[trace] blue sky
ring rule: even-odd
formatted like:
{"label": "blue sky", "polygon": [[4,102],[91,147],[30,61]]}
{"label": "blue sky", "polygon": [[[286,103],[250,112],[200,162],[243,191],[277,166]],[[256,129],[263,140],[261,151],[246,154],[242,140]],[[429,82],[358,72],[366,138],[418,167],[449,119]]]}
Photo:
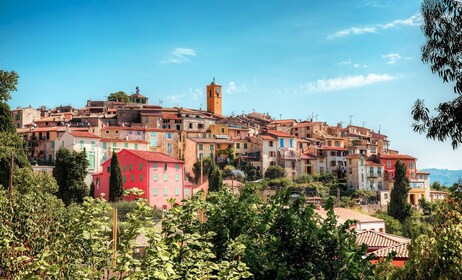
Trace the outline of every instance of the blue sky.
{"label": "blue sky", "polygon": [[274,117],[305,119],[314,114],[318,119],[334,125],[339,122],[348,123],[351,114],[353,124],[366,126],[388,135],[393,148],[418,158],[418,168],[432,167],[454,169],[462,169],[462,150],[453,151],[449,143],[434,142],[412,131],[411,107],[417,98],[423,98],[430,107],[436,107],[439,102],[455,98],[451,85],[443,84],[420,59],[420,48],[424,41],[420,26],[420,1],[412,0],[380,1],[308,1],[304,0],[258,1],[247,0],[181,1],[18,1],[2,0],[0,4],[0,69],[17,71],[20,76],[19,88],[9,103],[13,107],[46,105],[50,107],[70,104],[79,108],[83,107],[88,99],[101,100],[112,92],[122,90],[131,94],[139,84],[141,93],[149,97],[151,105],[162,102],[164,106],[205,107],[205,86],[215,77],[224,89],[224,114],[256,111],[268,112]]}

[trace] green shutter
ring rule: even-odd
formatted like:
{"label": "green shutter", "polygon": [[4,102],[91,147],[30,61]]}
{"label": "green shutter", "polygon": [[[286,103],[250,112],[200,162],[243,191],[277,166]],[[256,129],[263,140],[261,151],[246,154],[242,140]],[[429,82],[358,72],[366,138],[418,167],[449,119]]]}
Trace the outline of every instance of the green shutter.
{"label": "green shutter", "polygon": [[144,175],[140,174],[140,182],[144,181],[143,180],[143,176]]}
{"label": "green shutter", "polygon": [[158,196],[158,189],[156,186],[154,189],[154,196]]}
{"label": "green shutter", "polygon": [[165,197],[166,196],[168,195],[168,187],[164,187],[163,192]]}
{"label": "green shutter", "polygon": [[129,170],[132,171],[132,167],[133,168],[131,163],[129,166]]}
{"label": "green shutter", "polygon": [[128,148],[128,143],[125,143],[124,146],[126,148]]}
{"label": "green shutter", "polygon": [[167,182],[168,180],[168,175],[166,174],[164,174],[164,181]]}
{"label": "green shutter", "polygon": [[131,182],[134,182],[134,175],[132,173],[131,178]]}
{"label": "green shutter", "polygon": [[123,181],[125,184],[126,180],[126,175],[124,175]]}
{"label": "green shutter", "polygon": [[175,177],[175,181],[179,182],[177,181],[179,181],[179,176],[180,178],[179,174],[176,174]]}
{"label": "green shutter", "polygon": [[141,163],[140,162],[139,170],[141,171],[143,168],[143,164]]}
{"label": "green shutter", "polygon": [[105,142],[103,142],[103,149],[107,149],[107,143]]}
{"label": "green shutter", "polygon": [[180,191],[179,187],[176,187],[175,190],[175,194],[176,196],[180,195]]}
{"label": "green shutter", "polygon": [[176,170],[179,170],[179,164],[177,162],[176,166]]}
{"label": "green shutter", "polygon": [[126,171],[126,165],[123,166],[123,171]]}
{"label": "green shutter", "polygon": [[154,170],[157,170],[158,166],[157,162],[154,162]]}
{"label": "green shutter", "polygon": [[138,150],[138,144],[136,142],[134,146],[135,148],[133,149]]}
{"label": "green shutter", "polygon": [[185,196],[189,196],[189,189],[187,188],[183,191],[185,191]]}
{"label": "green shutter", "polygon": [[154,181],[158,181],[158,174],[154,174]]}
{"label": "green shutter", "polygon": [[167,163],[164,163],[164,170],[167,170]]}

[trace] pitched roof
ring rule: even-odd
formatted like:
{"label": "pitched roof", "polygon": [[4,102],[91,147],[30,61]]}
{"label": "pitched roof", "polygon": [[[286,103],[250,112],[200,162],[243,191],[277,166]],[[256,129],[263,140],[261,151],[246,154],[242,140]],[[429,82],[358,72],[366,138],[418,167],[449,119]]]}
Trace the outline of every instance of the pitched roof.
{"label": "pitched roof", "polygon": [[371,166],[383,166],[383,164],[381,163],[376,163],[372,161],[366,161],[366,165]]}
{"label": "pitched roof", "polygon": [[107,138],[100,138],[100,141],[105,142],[122,142],[135,143],[139,143],[146,144],[150,142],[143,140],[135,140],[125,139]]}
{"label": "pitched roof", "polygon": [[274,135],[278,137],[288,137],[293,138],[294,136],[290,134],[280,131],[276,130],[268,130],[268,133]]}
{"label": "pitched roof", "polygon": [[160,162],[177,163],[182,163],[184,162],[175,158],[159,152],[153,152],[147,151],[133,150],[123,149],[117,154],[119,154],[125,151],[133,154],[145,160],[150,161]]}
{"label": "pitched roof", "polygon": [[102,128],[102,129],[111,130],[135,130],[144,131],[145,129],[144,127],[138,126],[132,126],[134,127],[126,126],[107,126]]}
{"label": "pitched roof", "polygon": [[[376,222],[384,222],[384,220],[371,216],[357,212],[354,211],[349,209],[338,207],[333,209],[337,217],[337,221],[340,223],[344,223],[348,220],[356,220],[361,223]],[[316,209],[318,210],[314,210],[322,217],[326,217],[327,215],[326,211],[323,209]]]}
{"label": "pitched roof", "polygon": [[197,143],[210,143],[227,144],[231,144],[235,143],[231,140],[225,139],[207,138],[186,138],[193,141]]}
{"label": "pitched roof", "polygon": [[324,146],[318,149],[324,150],[339,151],[348,151],[348,149],[340,147],[330,146]]}
{"label": "pitched roof", "polygon": [[306,159],[315,160],[316,158],[316,157],[310,154],[302,154],[301,157],[301,159]]}
{"label": "pitched roof", "polygon": [[72,136],[76,137],[85,138],[100,138],[100,137],[92,133],[84,131],[71,131],[69,132]]}
{"label": "pitched roof", "polygon": [[177,120],[181,120],[181,116],[180,118],[177,114],[163,114],[162,117],[164,119]]}
{"label": "pitched roof", "polygon": [[384,159],[397,159],[410,160],[414,160],[417,158],[408,155],[400,154],[384,154],[379,156],[381,157],[379,158]]}
{"label": "pitched roof", "polygon": [[270,123],[271,124],[289,124],[298,122],[294,119],[283,119],[279,120],[275,120]]}
{"label": "pitched roof", "polygon": [[408,243],[403,243],[388,247],[383,248],[369,253],[366,255],[373,255],[378,258],[386,258],[390,253],[395,252],[396,252],[396,254],[394,258],[406,258],[406,260],[409,256],[409,253],[407,247],[409,243],[407,242]]}
{"label": "pitched roof", "polygon": [[276,140],[276,139],[269,135],[258,135],[258,137],[262,138],[264,140]]}
{"label": "pitched roof", "polygon": [[366,231],[361,231],[356,234],[356,243],[359,245],[365,244],[369,247],[388,247],[397,245],[408,242],[411,240],[406,238],[385,233],[378,232],[371,230],[364,230]]}

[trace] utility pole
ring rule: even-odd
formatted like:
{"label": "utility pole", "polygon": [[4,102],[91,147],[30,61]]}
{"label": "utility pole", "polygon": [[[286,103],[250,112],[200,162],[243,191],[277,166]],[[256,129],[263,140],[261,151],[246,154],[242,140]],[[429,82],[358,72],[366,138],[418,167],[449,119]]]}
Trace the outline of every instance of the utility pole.
{"label": "utility pole", "polygon": [[341,188],[337,187],[337,207],[340,207],[340,189]]}
{"label": "utility pole", "polygon": [[202,186],[203,182],[203,165],[202,154],[200,154],[200,168],[201,182],[200,180]]}
{"label": "utility pole", "polygon": [[10,170],[9,188],[9,192],[11,195],[13,188],[13,183],[14,167],[14,156],[12,153],[11,157]]}
{"label": "utility pole", "polygon": [[117,246],[117,208],[113,208],[113,259],[112,264],[114,268],[116,265],[116,256],[117,250],[116,252]]}

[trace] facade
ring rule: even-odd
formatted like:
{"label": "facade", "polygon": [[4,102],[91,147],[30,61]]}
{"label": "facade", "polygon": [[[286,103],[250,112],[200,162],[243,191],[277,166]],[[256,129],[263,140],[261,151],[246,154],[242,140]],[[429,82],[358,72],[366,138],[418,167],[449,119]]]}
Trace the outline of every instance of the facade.
{"label": "facade", "polygon": [[145,139],[149,144],[149,149],[150,151],[163,153],[176,158],[180,158],[179,149],[179,137],[180,135],[178,131],[171,129],[152,129],[150,128],[145,130]]}
{"label": "facade", "polygon": [[292,135],[282,131],[272,130],[268,130],[269,135],[276,139],[275,143],[277,151],[277,164],[283,167],[286,171],[289,178],[295,178],[298,173],[297,170],[300,170],[300,159],[297,155],[297,145],[295,137]]}
{"label": "facade", "polygon": [[36,120],[40,119],[41,115],[40,111],[30,107],[23,108],[19,107],[16,109],[11,111],[13,117],[13,121],[16,128],[22,128],[25,124],[30,123]]}
{"label": "facade", "polygon": [[212,83],[206,87],[207,105],[207,112],[209,112],[218,115],[222,115],[222,86],[217,84],[214,78]]}
{"label": "facade", "polygon": [[[185,184],[183,162],[167,155],[161,153],[146,151],[139,151],[123,149],[118,154],[118,158],[121,170],[124,189],[138,188],[144,192],[141,197],[146,199],[150,206],[165,209],[169,208],[173,205],[168,202],[169,199],[175,199],[175,203],[181,203],[182,199],[189,198],[192,194],[192,185]],[[98,173],[93,176],[93,181],[95,185],[95,197],[99,197],[104,193],[107,199],[109,191],[110,165],[111,158],[102,164],[102,172]],[[126,196],[125,200],[132,200],[133,196]]]}

